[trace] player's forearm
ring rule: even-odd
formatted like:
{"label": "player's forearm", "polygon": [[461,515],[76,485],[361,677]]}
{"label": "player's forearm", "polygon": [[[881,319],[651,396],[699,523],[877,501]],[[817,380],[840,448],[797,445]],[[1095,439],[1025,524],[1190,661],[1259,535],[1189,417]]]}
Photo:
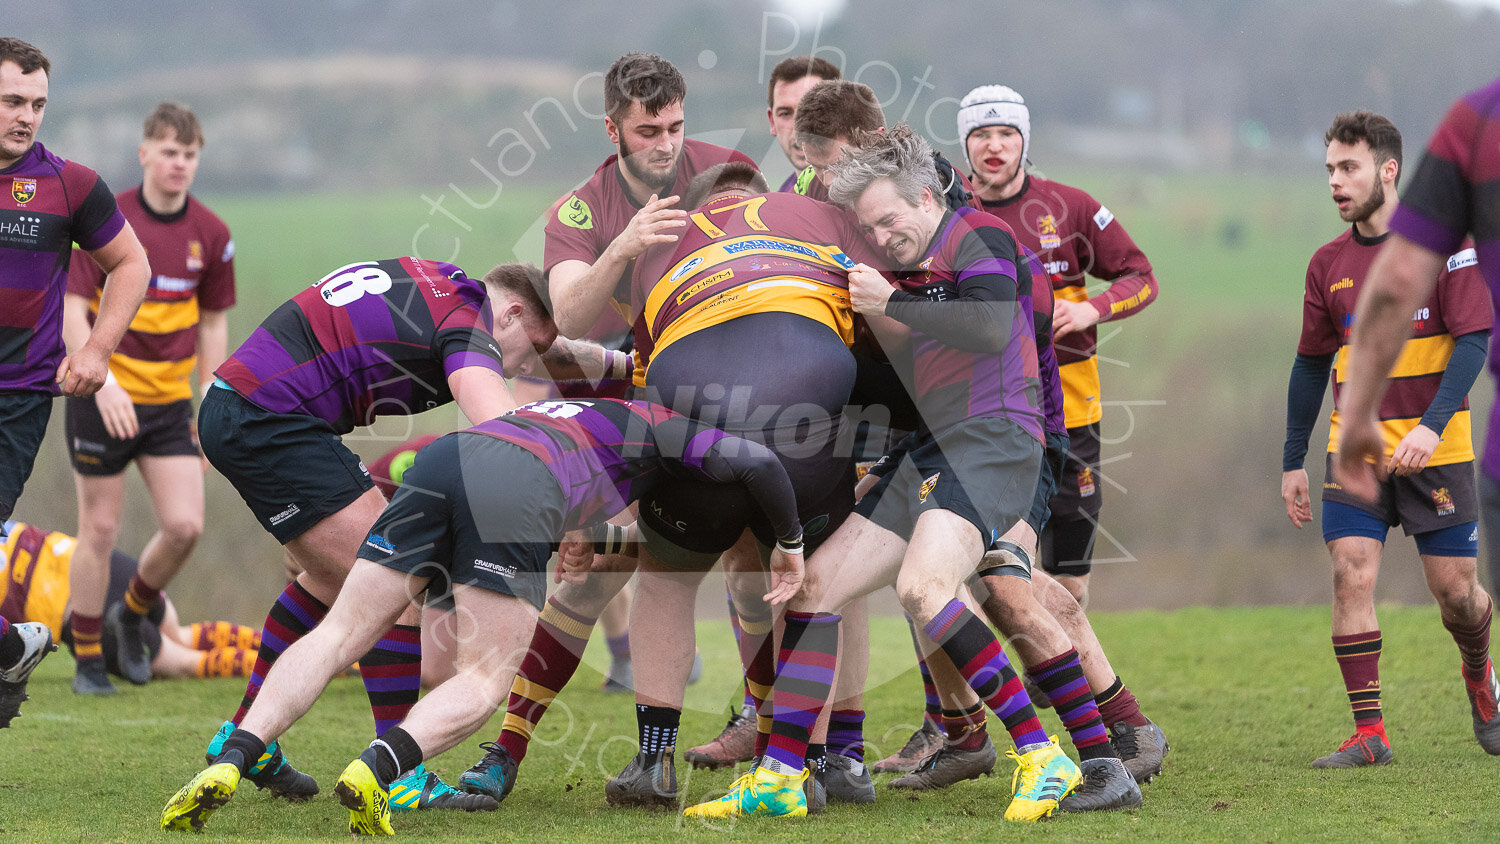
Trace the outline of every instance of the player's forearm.
{"label": "player's forearm", "polygon": [[1114,279],[1106,291],[1088,300],[1090,305],[1099,313],[1101,322],[1122,318],[1143,310],[1156,299],[1159,286],[1152,272],[1124,276]]}
{"label": "player's forearm", "polygon": [[704,454],[703,469],[717,480],[742,483],[766,516],[778,540],[783,543],[801,545],[802,527],[798,517],[795,492],[785,469],[777,457],[767,448],[759,443],[734,437],[724,437]]}
{"label": "player's forearm", "polygon": [[558,337],[546,353],[541,355],[541,360],[554,380],[584,380],[595,382],[606,379],[622,380],[630,377],[633,367],[633,360],[628,352],[606,349],[592,342]]}
{"label": "player's forearm", "polygon": [[102,294],[98,313],[85,345],[93,346],[108,355],[114,352],[142,303],[149,285],[149,268],[143,252],[124,259],[108,272]]}
{"label": "player's forearm", "polygon": [[1321,410],[1322,401],[1335,355],[1313,355],[1297,354],[1289,379],[1283,463],[1283,472],[1292,471],[1303,467],[1311,434]]}
{"label": "player's forearm", "polygon": [[949,346],[965,351],[983,354],[1000,354],[1009,340],[1017,306],[1016,302],[973,297],[962,297],[956,300],[934,301],[902,291],[895,291],[886,307],[886,315]]}
{"label": "player's forearm", "polygon": [[82,348],[89,338],[91,328],[88,322],[88,300],[81,296],[69,293],[65,294],[62,329],[62,335],[67,353],[75,353]]}
{"label": "player's forearm", "polygon": [[586,265],[579,261],[566,261],[555,266],[549,274],[550,291],[553,301],[555,321],[562,336],[576,339],[584,336],[593,328],[603,314],[614,292],[616,284],[628,265],[629,259],[621,256],[613,242],[592,265]]}
{"label": "player's forearm", "polygon": [[214,372],[226,361],[228,340],[227,312],[219,311],[201,311],[196,346],[198,374],[201,396],[214,381]]}
{"label": "player's forearm", "polygon": [[1421,418],[1420,424],[1441,435],[1452,416],[1462,405],[1485,363],[1490,332],[1480,331],[1459,336],[1433,399]]}

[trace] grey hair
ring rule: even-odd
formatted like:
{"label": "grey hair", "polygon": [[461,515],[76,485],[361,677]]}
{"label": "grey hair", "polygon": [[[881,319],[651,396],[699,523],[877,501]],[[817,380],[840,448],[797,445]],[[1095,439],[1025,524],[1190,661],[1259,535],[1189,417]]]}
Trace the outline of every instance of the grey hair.
{"label": "grey hair", "polygon": [[941,196],[943,190],[934,162],[934,152],[930,144],[903,122],[886,132],[861,132],[851,145],[847,146],[841,159],[830,166],[835,177],[829,189],[830,200],[839,206],[850,207],[877,179],[890,179],[898,196],[914,206],[921,204],[924,189],[929,190],[934,198]]}

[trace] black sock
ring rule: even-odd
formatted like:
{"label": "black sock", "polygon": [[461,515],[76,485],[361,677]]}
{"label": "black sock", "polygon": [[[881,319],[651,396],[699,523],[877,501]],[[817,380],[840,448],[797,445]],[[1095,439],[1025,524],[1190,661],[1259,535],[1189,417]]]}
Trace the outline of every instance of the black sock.
{"label": "black sock", "polygon": [[4,636],[0,636],[0,667],[10,668],[15,666],[20,660],[24,652],[24,642],[14,624],[8,627]]}
{"label": "black sock", "polygon": [[370,746],[376,748],[376,775],[383,785],[387,785],[406,771],[413,769],[423,761],[423,753],[413,737],[398,727],[393,727],[386,732]]}
{"label": "black sock", "polygon": [[643,705],[637,705],[637,712],[640,748],[640,753],[656,753],[669,748],[675,748],[682,711],[674,708]]}
{"label": "black sock", "polygon": [[[253,734],[242,728],[236,728],[226,740],[216,761],[236,764],[242,775],[246,773],[256,764],[267,748],[266,743]],[[236,754],[239,758],[235,759]]]}
{"label": "black sock", "polygon": [[824,771],[826,764],[826,744],[818,743],[810,743],[805,758],[808,768],[816,774]]}

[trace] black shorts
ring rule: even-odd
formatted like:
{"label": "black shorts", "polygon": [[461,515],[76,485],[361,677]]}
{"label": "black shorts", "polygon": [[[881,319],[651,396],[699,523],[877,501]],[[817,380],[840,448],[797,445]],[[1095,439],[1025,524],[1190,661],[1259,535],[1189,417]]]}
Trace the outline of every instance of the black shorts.
{"label": "black shorts", "polygon": [[197,457],[201,454],[193,430],[193,413],[190,399],[159,405],[134,404],[139,426],[137,436],[127,439],[116,439],[108,434],[94,397],[82,398],[67,397],[65,407],[65,430],[72,466],[79,474],[93,476],[111,476],[123,472],[128,464],[138,456],[186,456]]}
{"label": "black shorts", "polygon": [[257,406],[233,390],[217,384],[206,392],[199,411],[199,433],[204,455],[228,479],[264,527],[284,546],[329,516],[336,514],[375,486],[367,469],[327,422],[309,415],[273,413]]}
{"label": "black shorts", "polygon": [[26,482],[30,475],[50,417],[53,395],[38,391],[0,392],[0,522],[9,520]]}
{"label": "black shorts", "polygon": [[413,599],[426,588],[431,596],[459,583],[522,599],[540,609],[547,595],[547,562],[564,531],[567,504],[557,480],[543,462],[522,447],[483,434],[459,432],[439,438],[419,453],[403,482],[361,546],[358,557],[416,577],[408,591]]}
{"label": "black shorts", "polygon": [[[138,568],[138,561],[115,549],[109,559],[109,579],[104,604],[106,608],[123,600],[130,583]],[[160,626],[165,615],[166,601],[157,601],[148,615],[139,621],[142,640],[147,649],[148,663],[155,660],[162,650],[162,637]],[[109,627],[104,626],[101,633],[101,647],[103,651],[106,669],[109,673],[124,677],[119,665],[115,638]],[[70,616],[64,623],[61,639],[75,655]]]}
{"label": "black shorts", "polygon": [[1479,520],[1479,502],[1474,461],[1469,461],[1428,467],[1410,476],[1389,475],[1380,483],[1378,500],[1372,504],[1349,494],[1333,481],[1331,452],[1326,459],[1327,473],[1322,495],[1323,501],[1341,503],[1369,514],[1391,526],[1400,525],[1408,537],[1423,534]]}
{"label": "black shorts", "polygon": [[1078,519],[1087,517],[1096,523],[1100,512],[1102,493],[1102,484],[1098,476],[1101,452],[1099,422],[1088,425],[1068,429],[1069,449],[1066,462],[1057,478],[1057,489],[1050,503],[1051,513],[1059,519]]}
{"label": "black shorts", "polygon": [[1070,442],[1066,434],[1050,431],[1046,432],[1046,445],[1035,494],[1031,509],[1024,519],[1040,537],[1051,514],[1050,505],[1057,491],[1057,480],[1065,469]]}
{"label": "black shorts", "polygon": [[972,417],[935,435],[923,431],[912,434],[898,446],[892,457],[897,462],[856,505],[855,512],[908,540],[919,516],[930,509],[949,510],[971,522],[980,531],[984,547],[1028,513],[1035,495],[1043,452],[1042,443],[1011,420],[995,417]]}

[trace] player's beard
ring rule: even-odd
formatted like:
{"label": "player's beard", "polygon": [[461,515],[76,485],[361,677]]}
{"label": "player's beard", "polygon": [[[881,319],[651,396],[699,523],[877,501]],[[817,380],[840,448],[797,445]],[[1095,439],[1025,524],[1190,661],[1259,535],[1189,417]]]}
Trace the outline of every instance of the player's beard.
{"label": "player's beard", "polygon": [[1383,183],[1376,178],[1371,194],[1366,201],[1353,205],[1345,211],[1340,212],[1341,219],[1345,222],[1356,224],[1367,221],[1374,213],[1384,205],[1385,197]]}
{"label": "player's beard", "polygon": [[618,145],[619,159],[633,177],[654,191],[661,192],[668,190],[674,183],[676,179],[677,169],[681,153],[680,148],[670,167],[666,170],[664,175],[654,173],[642,166],[637,159],[638,154],[631,151],[626,145],[622,135]]}

